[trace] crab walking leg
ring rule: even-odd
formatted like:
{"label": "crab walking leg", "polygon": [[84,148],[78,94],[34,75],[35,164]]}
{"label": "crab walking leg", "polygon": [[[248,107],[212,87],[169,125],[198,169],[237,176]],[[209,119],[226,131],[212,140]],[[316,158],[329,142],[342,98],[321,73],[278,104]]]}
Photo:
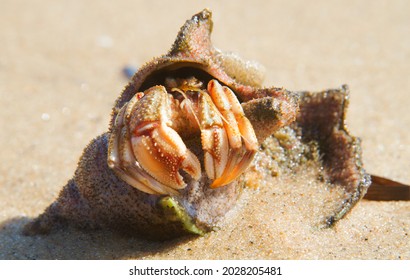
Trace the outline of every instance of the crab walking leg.
{"label": "crab walking leg", "polygon": [[259,144],[254,130],[250,122],[247,117],[246,117],[242,107],[237,98],[232,90],[225,86],[224,85],[223,90],[228,100],[231,105],[231,110],[236,119],[241,136],[244,141],[245,146],[247,150],[254,151],[258,149]]}
{"label": "crab walking leg", "polygon": [[245,115],[242,107],[237,98],[232,90],[224,86],[223,90],[231,105],[231,110],[237,122],[241,137],[243,139],[244,145],[242,146],[243,154],[240,162],[235,164],[233,170],[227,170],[227,178],[226,180],[228,183],[235,179],[236,177],[244,172],[251,163],[258,149],[259,145],[254,129],[249,120]]}
{"label": "crab walking leg", "polygon": [[212,179],[215,179],[211,186],[213,188],[217,187],[222,186],[225,181],[226,176],[238,163],[242,158],[240,153],[242,150],[242,141],[239,129],[234,115],[231,111],[231,105],[228,99],[225,95],[223,91],[223,87],[215,80],[211,80],[208,84],[207,89],[213,101],[221,115],[223,119],[224,124],[224,128],[227,134],[229,142],[227,153],[227,164],[224,169],[219,176]]}
{"label": "crab walking leg", "polygon": [[226,125],[224,125],[226,131],[228,136],[229,142],[230,147],[234,149],[239,149],[242,145],[242,141],[238,125],[234,115],[232,111],[232,105],[230,101],[224,92],[223,87],[219,83],[219,82],[215,80],[211,80],[208,84],[207,88],[213,102],[223,117]]}
{"label": "crab walking leg", "polygon": [[248,119],[247,119],[239,102],[235,95],[228,87],[222,86],[215,80],[211,80],[208,84],[208,91],[211,96],[213,101],[223,117],[225,129],[228,135],[230,150],[227,165],[222,175],[213,182],[211,186],[213,188],[225,185],[237,178],[250,164],[258,148],[258,142],[252,126]]}
{"label": "crab walking leg", "polygon": [[200,124],[202,149],[204,150],[204,159],[205,171],[210,179],[215,179],[221,176],[227,164],[229,147],[228,146],[229,141],[223,125],[222,119],[216,107],[213,103],[209,95],[202,91],[199,96],[199,104],[198,117]]}
{"label": "crab walking leg", "polygon": [[199,179],[201,171],[200,164],[197,158],[192,152],[188,150],[182,139],[176,131],[171,127],[172,123],[170,116],[172,99],[170,99],[164,87],[160,86],[156,86],[149,89],[145,92],[145,96],[134,106],[133,111],[139,113],[131,115],[136,118],[130,118],[131,142],[132,147],[135,157],[142,168],[159,182],[173,189],[180,189],[185,187],[186,185],[182,177],[179,173],[180,169],[184,170],[195,179]]}

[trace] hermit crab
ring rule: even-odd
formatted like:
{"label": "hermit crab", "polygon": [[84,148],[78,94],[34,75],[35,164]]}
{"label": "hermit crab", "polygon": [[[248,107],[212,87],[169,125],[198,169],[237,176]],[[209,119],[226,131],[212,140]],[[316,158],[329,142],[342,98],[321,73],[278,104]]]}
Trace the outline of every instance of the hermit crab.
{"label": "hermit crab", "polygon": [[244,186],[243,175],[251,164],[256,154],[262,151],[264,142],[280,139],[279,144],[285,141],[293,145],[281,145],[284,165],[307,158],[319,161],[323,169],[323,177],[330,182],[344,187],[347,197],[323,224],[330,225],[345,215],[364,194],[369,184],[369,179],[362,167],[360,155],[360,141],[349,134],[345,128],[344,119],[348,98],[348,87],[316,93],[304,92],[293,92],[280,88],[261,88],[263,77],[259,64],[243,60],[235,54],[221,52],[211,44],[212,19],[210,10],[204,10],[194,16],[183,25],[170,52],[142,66],[135,74],[115,103],[108,132],[92,140],[83,153],[74,176],[62,190],[57,200],[48,207],[45,212],[25,226],[24,233],[29,234],[46,233],[67,224],[89,229],[108,228],[154,239],[166,239],[190,233],[201,234],[212,230],[237,201]]}

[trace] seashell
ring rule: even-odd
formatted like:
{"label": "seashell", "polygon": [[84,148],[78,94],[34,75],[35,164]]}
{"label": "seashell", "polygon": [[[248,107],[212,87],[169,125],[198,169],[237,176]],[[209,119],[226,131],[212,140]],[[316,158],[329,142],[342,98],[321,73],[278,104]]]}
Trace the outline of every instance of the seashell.
{"label": "seashell", "polygon": [[[323,168],[323,177],[331,183],[343,186],[347,198],[323,223],[329,226],[340,219],[363,197],[370,183],[369,177],[362,167],[359,140],[348,133],[344,122],[349,93],[347,87],[315,93],[305,92],[292,92],[282,88],[262,88],[263,68],[258,63],[246,61],[234,54],[222,52],[211,45],[212,20],[210,11],[206,9],[194,16],[183,25],[170,51],[146,64],[137,71],[114,104],[108,132],[92,140],[81,157],[73,178],[64,186],[58,198],[39,216],[25,226],[24,233],[28,235],[43,234],[67,225],[88,229],[108,228],[134,235],[140,235],[152,239],[167,239],[187,234],[203,234],[214,229],[228,211],[235,206],[245,182],[243,176],[265,139],[286,139],[294,141],[294,147],[283,149],[284,169],[308,159],[318,162]],[[317,149],[303,154],[295,154],[296,150],[305,148],[315,142]]]}

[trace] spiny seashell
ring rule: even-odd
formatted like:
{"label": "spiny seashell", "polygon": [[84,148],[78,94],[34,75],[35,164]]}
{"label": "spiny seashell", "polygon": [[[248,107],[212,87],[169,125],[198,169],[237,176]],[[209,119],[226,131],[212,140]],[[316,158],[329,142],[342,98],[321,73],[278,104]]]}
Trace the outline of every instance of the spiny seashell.
{"label": "spiny seashell", "polygon": [[165,239],[189,233],[202,234],[213,229],[229,210],[235,205],[244,183],[241,175],[251,163],[253,157],[265,139],[275,137],[275,132],[295,138],[295,146],[284,150],[285,162],[299,161],[304,155],[294,153],[296,146],[303,147],[309,142],[317,143],[318,148],[313,159],[323,164],[326,180],[343,185],[349,198],[324,221],[329,225],[344,216],[364,194],[369,183],[360,161],[360,142],[346,131],[344,117],[348,96],[347,87],[317,93],[291,92],[282,88],[265,88],[261,86],[263,75],[261,66],[257,63],[245,61],[235,55],[222,52],[212,46],[210,37],[212,29],[211,11],[204,10],[194,16],[183,25],[170,52],[144,65],[138,70],[117,100],[113,109],[109,131],[91,141],[84,151],[74,176],[63,189],[56,201],[47,208],[44,213],[25,226],[24,233],[29,234],[47,233],[66,224],[84,228],[109,228],[154,239]]}

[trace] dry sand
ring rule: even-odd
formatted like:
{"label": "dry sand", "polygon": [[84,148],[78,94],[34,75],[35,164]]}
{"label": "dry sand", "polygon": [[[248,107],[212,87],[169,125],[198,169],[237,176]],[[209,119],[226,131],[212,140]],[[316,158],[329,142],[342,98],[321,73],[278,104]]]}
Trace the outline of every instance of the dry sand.
{"label": "dry sand", "polygon": [[213,11],[214,25],[213,41],[217,47],[239,53],[244,57],[262,62],[267,70],[265,85],[283,86],[291,90],[319,90],[347,83],[351,89],[351,101],[348,113],[348,123],[352,134],[362,138],[364,163],[368,172],[410,184],[410,97],[410,22],[408,1],[316,1],[308,4],[304,1],[244,1],[194,1],[174,1],[164,10],[162,1],[38,1],[6,0],[1,3],[0,18],[0,116],[1,138],[0,193],[0,259],[109,259],[116,258],[175,259],[410,259],[410,202],[378,202],[362,200],[349,216],[331,229],[319,229],[316,225],[323,195],[317,186],[306,186],[297,176],[292,180],[280,178],[256,191],[248,189],[236,209],[227,215],[224,226],[219,230],[198,238],[187,238],[163,243],[123,237],[110,232],[85,232],[69,229],[45,236],[25,237],[19,232],[25,223],[42,212],[57,196],[61,188],[74,172],[78,158],[89,140],[106,130],[111,107],[127,81],[120,72],[127,63],[137,66],[168,51],[181,24],[193,14],[208,6]]}

